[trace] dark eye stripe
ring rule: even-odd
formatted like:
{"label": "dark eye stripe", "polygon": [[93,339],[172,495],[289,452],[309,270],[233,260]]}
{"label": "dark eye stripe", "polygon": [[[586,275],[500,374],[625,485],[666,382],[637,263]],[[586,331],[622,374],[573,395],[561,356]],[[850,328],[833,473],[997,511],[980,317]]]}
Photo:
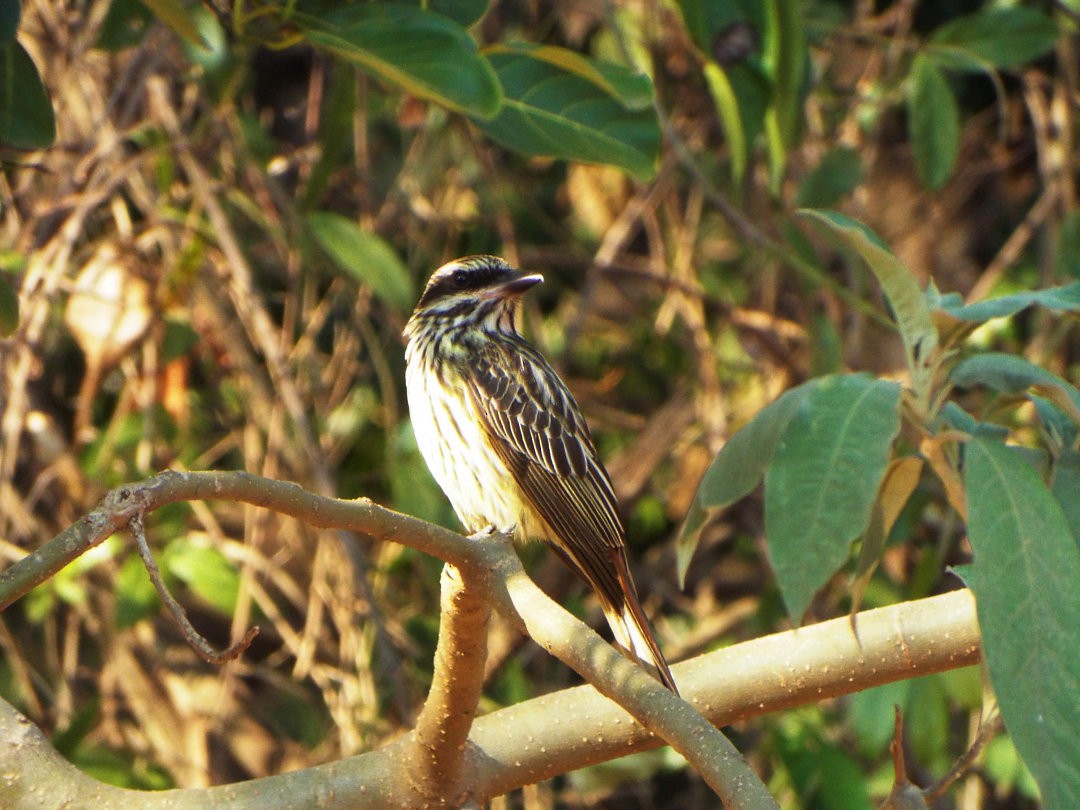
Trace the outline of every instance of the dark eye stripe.
{"label": "dark eye stripe", "polygon": [[424,307],[447,296],[481,290],[509,276],[514,272],[512,267],[502,260],[495,257],[477,256],[460,260],[453,271],[442,273],[430,280],[417,306]]}

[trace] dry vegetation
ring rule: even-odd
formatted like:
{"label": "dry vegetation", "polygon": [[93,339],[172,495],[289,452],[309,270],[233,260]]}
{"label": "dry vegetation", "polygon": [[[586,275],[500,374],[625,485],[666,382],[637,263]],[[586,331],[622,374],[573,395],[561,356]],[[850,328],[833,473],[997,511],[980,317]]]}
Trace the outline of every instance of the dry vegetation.
{"label": "dry vegetation", "polygon": [[[904,37],[918,31],[922,7],[902,1],[877,14],[867,2],[810,52],[821,85],[806,100],[806,123],[776,196],[759,157],[739,190],[729,186],[723,138],[700,74],[664,4],[630,4],[618,12],[639,21],[657,65],[656,87],[670,127],[655,179],[638,183],[615,169],[524,158],[492,144],[460,117],[392,92],[348,66],[298,47],[274,52],[232,42],[226,62],[213,64],[156,23],[119,51],[96,48],[108,3],[27,1],[20,33],[52,96],[59,131],[55,147],[6,165],[0,179],[0,253],[20,291],[22,326],[0,345],[0,559],[10,564],[89,511],[109,488],[163,470],[238,469],[297,483],[318,494],[368,498],[451,527],[454,520],[412,446],[404,400],[401,328],[408,313],[341,272],[313,241],[304,219],[311,210],[337,211],[387,240],[406,263],[415,289],[440,262],[464,253],[495,252],[548,277],[525,314],[530,331],[566,376],[592,423],[628,517],[637,576],[672,661],[786,626],[762,548],[759,497],[737,505],[707,529],[683,592],[676,587],[672,542],[706,466],[732,432],[787,388],[820,372],[849,368],[893,376],[904,363],[867,275],[840,262],[813,277],[792,262],[790,213],[807,173],[838,143],[860,155],[866,176],[842,207],[875,228],[920,275],[966,295],[1063,279],[1055,248],[1075,209],[1071,143],[1076,77],[1040,62],[1009,78],[1004,96],[971,79],[957,175],[938,193],[927,191],[916,176],[895,92],[903,76]],[[206,786],[273,774],[371,749],[411,728],[430,679],[438,608],[438,562],[394,543],[313,528],[263,510],[229,502],[194,502],[151,515],[147,531],[167,579],[202,633],[223,648],[257,623],[263,632],[240,659],[218,668],[199,661],[162,611],[128,537],[114,538],[0,615],[0,692],[41,727],[62,753],[98,777],[133,786]],[[806,795],[798,748],[848,752],[879,798],[888,789],[891,760],[843,701],[737,726],[736,741],[779,796]],[[530,789],[506,807],[708,807],[711,799],[697,778],[661,752],[627,764],[628,782],[602,768]],[[870,606],[956,587],[940,564],[967,559],[956,521],[933,507],[907,528],[911,541],[892,547],[866,597]],[[482,41],[518,37],[604,52],[612,9],[598,3],[498,4],[482,23]],[[574,683],[575,675],[496,617],[491,629],[486,709]],[[935,706],[933,745],[912,747],[924,783],[939,777],[976,731],[979,673],[911,685]],[[1036,317],[996,339],[1064,375],[1076,361],[1075,332]],[[551,555],[530,548],[525,562],[544,589],[599,626],[596,603]],[[1025,807],[1030,786],[995,774],[953,793],[952,806]],[[813,603],[811,619],[844,615],[847,581],[839,578]],[[931,487],[921,502],[943,502]]]}

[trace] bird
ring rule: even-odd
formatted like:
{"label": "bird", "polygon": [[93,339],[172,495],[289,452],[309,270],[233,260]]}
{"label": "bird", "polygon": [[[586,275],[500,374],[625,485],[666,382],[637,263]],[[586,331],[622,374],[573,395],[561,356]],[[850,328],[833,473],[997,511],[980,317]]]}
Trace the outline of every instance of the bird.
{"label": "bird", "polygon": [[677,695],[678,688],[640,603],[627,558],[625,532],[611,480],[598,455],[591,433],[572,394],[546,359],[517,330],[517,311],[522,294],[544,280],[541,274],[522,271],[497,256],[479,255],[458,258],[439,267],[430,277],[405,328],[406,388],[410,414],[419,450],[468,534],[478,536],[497,529],[519,540],[542,539],[594,590],[619,648]]}

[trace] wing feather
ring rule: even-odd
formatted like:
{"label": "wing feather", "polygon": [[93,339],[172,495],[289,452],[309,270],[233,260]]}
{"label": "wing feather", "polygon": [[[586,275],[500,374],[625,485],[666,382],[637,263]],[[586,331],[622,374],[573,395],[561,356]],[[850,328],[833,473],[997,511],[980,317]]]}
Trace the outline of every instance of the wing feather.
{"label": "wing feather", "polygon": [[[472,357],[464,377],[495,446],[527,498],[546,523],[559,537],[548,538],[565,546],[580,568],[596,547],[621,548],[624,543],[624,532],[610,479],[600,463],[589,431],[570,392],[539,353],[525,342],[490,341]],[[595,560],[605,568],[610,568],[610,560]]]}
{"label": "wing feather", "polygon": [[482,419],[485,432],[527,501],[544,522],[546,538],[564,561],[594,588],[618,642],[678,695],[678,690],[638,600],[626,557],[625,535],[610,478],[600,462],[588,428],[570,392],[540,354],[520,338],[503,335],[501,340],[488,340],[473,353],[461,375]]}

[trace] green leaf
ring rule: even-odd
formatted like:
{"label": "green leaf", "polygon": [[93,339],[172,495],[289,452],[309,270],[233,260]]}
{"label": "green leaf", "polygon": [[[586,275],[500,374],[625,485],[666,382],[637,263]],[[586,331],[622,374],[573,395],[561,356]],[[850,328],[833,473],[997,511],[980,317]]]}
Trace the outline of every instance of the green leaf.
{"label": "green leaf", "polygon": [[899,430],[900,385],[862,375],[840,375],[822,379],[802,402],[785,429],[765,476],[765,521],[770,559],[790,614],[797,619],[802,617],[815,593],[849,557],[852,542],[866,530],[879,487],[888,465],[891,444]]}
{"label": "green leaf", "polygon": [[987,744],[982,758],[983,764],[982,768],[997,791],[1015,792],[1034,801],[1034,806],[1040,806],[1038,791],[1033,776],[1020,757],[1013,743],[1006,734],[994,738]]}
{"label": "green leaf", "polygon": [[102,744],[93,744],[85,742],[76,748],[70,760],[79,770],[100,782],[118,787],[137,790],[158,791],[176,786],[167,773],[159,766],[147,763],[145,758],[136,754],[121,753]]}
{"label": "green leaf", "polygon": [[1037,389],[1062,410],[1070,415],[1075,423],[1080,425],[1080,391],[1060,377],[1031,363],[1021,356],[992,352],[977,355],[967,358],[956,366],[950,374],[951,381],[960,387],[986,386],[998,391],[1013,394],[1024,392],[1030,388]]}
{"label": "green leaf", "polygon": [[539,45],[521,42],[492,46],[484,51],[489,56],[496,54],[523,55],[546,63],[585,80],[616,100],[627,110],[643,110],[651,107],[654,96],[653,85],[647,76],[620,65],[588,58],[576,52],[560,47]]}
{"label": "green leaf", "polygon": [[486,52],[504,88],[504,103],[498,115],[489,121],[477,120],[476,125],[491,138],[520,153],[619,166],[643,180],[653,176],[661,138],[659,124],[651,106],[641,109],[642,96],[652,93],[650,80],[625,68],[585,60],[562,49],[516,44],[498,46]]}
{"label": "green leaf", "polygon": [[926,298],[916,278],[868,227],[836,211],[803,209],[799,213],[813,218],[826,225],[862,257],[879,281],[895,317],[904,347],[913,388],[922,401],[929,396],[929,362],[938,344],[938,336]]}
{"label": "green leaf", "polygon": [[1059,32],[1053,19],[1037,10],[1022,6],[985,8],[972,14],[955,18],[936,29],[929,38],[929,43],[937,48],[960,51],[976,60],[986,62],[997,68],[1005,68],[1019,65],[1047,54],[1054,48]]}
{"label": "green leaf", "polygon": [[818,785],[819,801],[807,802],[804,806],[822,807],[834,810],[874,810],[876,804],[870,800],[866,776],[862,765],[858,762],[838,744],[829,744],[821,752],[819,761],[820,781]]}
{"label": "green leaf", "polygon": [[27,604],[27,614],[31,621],[38,621],[45,618],[52,610],[57,599],[72,605],[85,605],[88,599],[89,593],[86,582],[86,574],[104,562],[113,559],[122,545],[120,537],[112,534],[105,541],[82,554],[71,561],[45,582],[35,588],[29,595],[36,598]]}
{"label": "green leaf", "polygon": [[719,452],[706,472],[699,486],[677,543],[678,575],[680,583],[684,582],[686,572],[699,540],[701,529],[710,515],[749,493],[761,482],[783,434],[799,407],[821,380],[815,379],[786,392],[759,412],[754,419],[733,435]]}
{"label": "green leaf", "polygon": [[711,34],[709,28],[705,0],[677,0],[677,5],[683,24],[694,43],[700,51],[707,52],[710,47]]}
{"label": "green leaf", "polygon": [[105,18],[100,27],[96,46],[102,49],[115,52],[138,44],[155,18],[149,7],[140,0],[111,0]]}
{"label": "green leaf", "polygon": [[1005,296],[964,306],[961,297],[954,295],[941,296],[937,303],[939,310],[956,319],[977,323],[982,323],[994,318],[1011,316],[1030,306],[1038,305],[1054,311],[1073,312],[1080,312],[1080,280],[1064,286],[1026,292]]}
{"label": "green leaf", "polygon": [[810,376],[819,377],[847,370],[844,360],[844,341],[837,324],[823,309],[813,313],[809,324],[808,333],[810,352]]}
{"label": "green leaf", "polygon": [[225,615],[230,615],[235,612],[240,583],[239,572],[220,551],[215,548],[180,539],[170,544],[163,555],[162,563],[166,570],[190,588],[193,593]]}
{"label": "green leaf", "polygon": [[1080,648],[1075,642],[1080,619],[1080,553],[1061,509],[1036,472],[1008,447],[992,441],[974,439],[966,444],[964,483],[968,497],[969,533],[975,561],[961,573],[975,594],[985,659],[1005,723],[1018,750],[1035,776],[1046,808],[1068,808],[1080,793]]}
{"label": "green leaf", "polygon": [[1080,211],[1074,209],[1063,216],[1061,223],[1056,254],[1056,264],[1059,275],[1067,277],[1080,278]]}
{"label": "green leaf", "polygon": [[[775,180],[777,167],[782,167],[785,156],[784,133],[791,131],[790,123],[798,113],[800,82],[796,80],[805,63],[805,47],[800,45],[801,25],[792,25],[794,4],[787,0],[776,3],[742,2],[708,2],[704,0],[677,0],[681,19],[703,65],[703,74],[723,129],[734,185],[741,189],[753,144],[764,129],[769,136],[771,180]],[[794,85],[796,93],[787,92]]]}
{"label": "green leaf", "polygon": [[906,738],[918,762],[934,772],[944,772],[952,763],[949,757],[950,727],[950,714],[946,696],[941,679],[935,676],[928,676],[913,680],[904,717],[904,724],[907,732]]}
{"label": "green leaf", "polygon": [[18,328],[20,320],[19,309],[19,300],[17,295],[6,279],[0,278],[0,337],[8,337]]}
{"label": "green leaf", "polygon": [[943,74],[933,60],[922,54],[915,58],[907,99],[909,132],[920,177],[930,189],[936,190],[942,187],[952,173],[959,152],[960,136],[960,114],[956,100]]}
{"label": "green leaf", "polygon": [[401,311],[407,311],[413,303],[415,296],[410,276],[407,269],[395,250],[380,237],[364,230],[354,222],[340,215],[329,212],[313,212],[306,217],[307,224],[318,243],[339,268],[367,287],[386,303]]}
{"label": "green leaf", "polygon": [[885,752],[894,737],[895,727],[894,706],[905,708],[908,704],[908,696],[912,690],[914,680],[903,680],[864,690],[851,695],[848,705],[848,715],[859,753],[866,757],[877,758]]}
{"label": "green leaf", "polygon": [[941,416],[946,424],[961,431],[986,438],[993,439],[1003,442],[1008,438],[1009,430],[1004,426],[989,422],[982,422],[977,420],[953,401],[948,401],[941,411]]}
{"label": "green leaf", "polygon": [[732,174],[735,185],[741,186],[748,160],[749,148],[749,138],[738,96],[729,74],[716,61],[710,60],[704,66],[703,73],[723,128],[729,157],[732,165]]}
{"label": "green leaf", "polygon": [[805,31],[798,0],[772,0],[765,4],[767,22],[765,30],[763,63],[771,83],[771,91],[765,123],[770,174],[770,189],[777,195],[785,174],[788,150],[797,138],[803,102],[804,73],[808,64],[808,58]]}
{"label": "green leaf", "polygon": [[776,746],[797,799],[792,805],[801,808],[821,808],[825,810],[870,810],[874,807],[869,797],[866,777],[858,763],[836,743],[819,735],[800,729],[801,734],[788,732],[790,738],[779,740]]}
{"label": "green leaf", "polygon": [[21,15],[21,0],[0,0],[0,45],[5,45],[14,41],[16,36]]}
{"label": "green leaf", "polygon": [[1049,399],[1035,395],[1028,395],[1034,405],[1043,430],[1043,435],[1052,454],[1058,455],[1066,449],[1077,447],[1077,440],[1080,435],[1080,426],[1066,415],[1064,410],[1060,408]]}
{"label": "green leaf", "polygon": [[834,205],[851,192],[861,183],[865,176],[865,168],[859,153],[849,147],[841,145],[829,150],[814,169],[809,172],[800,185],[797,196],[797,205],[801,208],[820,208]]}
{"label": "green leaf", "polygon": [[984,703],[984,678],[980,664],[956,669],[948,670],[935,676],[941,683],[952,704],[956,707],[971,711],[980,709]]}
{"label": "green leaf", "polygon": [[192,44],[201,47],[207,47],[199,26],[193,14],[194,9],[186,4],[181,0],[140,0],[143,4],[153,12],[155,16],[175,33]]}
{"label": "green leaf", "polygon": [[466,30],[450,19],[423,9],[391,3],[342,6],[323,18],[297,13],[293,17],[301,26],[305,37],[311,44],[353,63],[375,76],[415,96],[432,101],[454,111],[482,118],[489,118],[499,110],[502,99],[499,83],[489,62],[481,56]]}
{"label": "green leaf", "polygon": [[789,424],[805,401],[826,378],[819,378],[787,391],[757,414],[753,420],[733,435],[719,453],[706,473],[698,490],[698,498],[705,507],[722,508],[746,495],[760,483]]}
{"label": "green leaf", "polygon": [[489,0],[414,0],[406,4],[419,7],[445,16],[464,28],[468,28],[480,22],[487,13],[491,4]]}
{"label": "green leaf", "polygon": [[1051,491],[1061,508],[1075,543],[1080,544],[1080,486],[1080,452],[1074,449],[1068,449],[1055,459],[1051,472]]}
{"label": "green leaf", "polygon": [[1018,355],[1004,353],[986,352],[966,358],[953,369],[950,376],[953,383],[962,387],[971,387],[975,385],[984,385],[1004,393],[1020,393],[1031,387],[1054,388],[1064,393],[1080,408],[1080,391],[1059,376],[1036,365]]}
{"label": "green leaf", "polygon": [[23,46],[15,39],[0,46],[0,145],[27,150],[42,149],[52,145],[56,134],[54,113],[50,99],[33,62]]}
{"label": "green leaf", "polygon": [[204,5],[198,4],[190,8],[190,19],[198,34],[198,40],[185,38],[181,44],[188,59],[203,69],[205,76],[213,84],[226,81],[225,74],[233,68],[235,56],[238,62],[241,58],[239,50],[234,48],[229,36],[220,19]]}

